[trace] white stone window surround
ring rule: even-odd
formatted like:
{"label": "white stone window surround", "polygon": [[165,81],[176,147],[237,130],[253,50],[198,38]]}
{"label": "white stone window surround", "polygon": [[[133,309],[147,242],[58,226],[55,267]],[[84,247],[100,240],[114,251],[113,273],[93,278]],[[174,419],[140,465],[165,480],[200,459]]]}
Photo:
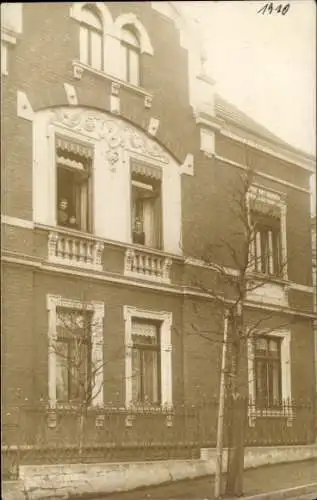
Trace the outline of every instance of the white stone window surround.
{"label": "white stone window surround", "polygon": [[[87,136],[57,125],[48,125],[46,128],[46,134],[47,148],[45,148],[48,154],[46,158],[46,163],[48,167],[50,180],[48,190],[46,202],[49,213],[47,214],[48,220],[48,225],[57,226],[57,170],[56,147],[56,136],[59,135],[66,138],[70,141],[79,142],[89,147],[93,150],[93,159],[90,174],[92,178],[91,183],[93,187],[95,183],[94,178],[94,171],[95,161],[94,161],[96,141]],[[93,206],[94,199],[94,195],[90,201],[92,214],[96,213]],[[91,235],[94,231],[94,218],[92,215],[91,228]],[[40,147],[42,150],[43,144],[34,144],[34,147]]]}
{"label": "white stone window surround", "polygon": [[157,321],[161,323],[160,334],[161,332],[160,342],[161,364],[161,407],[165,409],[172,409],[172,350],[171,337],[172,313],[164,311],[155,311],[146,309],[142,309],[132,306],[125,305],[123,308],[123,313],[125,324],[125,403],[127,408],[131,408],[132,396],[132,348],[133,344],[132,339],[132,318],[138,318],[144,320]]}
{"label": "white stone window surround", "polygon": [[[129,185],[129,202],[127,206],[129,220],[131,221],[132,194],[131,185],[131,164],[132,160],[136,162],[138,161],[161,168],[162,169],[161,192],[161,214],[162,250],[171,253],[181,254],[182,250],[182,239],[181,226],[182,222],[181,215],[181,173],[179,168],[172,168],[161,161],[153,159],[150,160],[143,155],[132,150],[126,149],[124,153],[124,163],[129,166],[129,173],[128,177]],[[129,242],[132,244],[132,225],[130,221],[129,229],[127,237]],[[150,248],[143,246],[145,251]]]}
{"label": "white stone window surround", "polygon": [[[103,27],[103,66],[105,73],[118,78],[122,81],[122,68],[120,54],[121,56],[121,28],[127,25],[132,25],[135,29],[140,41],[140,52],[151,55],[155,54],[148,34],[144,26],[134,13],[121,14],[114,22],[110,12],[104,2],[75,2],[70,8],[70,16],[80,23],[82,20],[82,11],[83,7],[93,4],[96,10],[99,12]],[[82,66],[81,71],[85,70],[89,71],[90,67],[81,63],[76,61],[76,66]],[[82,39],[78,41],[82,44]]]}
{"label": "white stone window surround", "polygon": [[[286,223],[287,207],[285,197],[285,195],[256,184],[253,184],[247,194],[247,205],[249,216],[250,218],[250,206],[252,201],[258,202],[262,204],[266,205],[270,208],[276,207],[279,211],[280,215],[281,243],[282,276],[281,277],[284,281],[288,281],[287,256],[287,238]],[[251,243],[250,254],[250,261],[254,263],[250,271],[255,272],[255,253],[254,244]],[[251,220],[249,217],[249,222],[251,225]]]}
{"label": "white stone window surround", "polygon": [[[248,339],[247,345],[248,361],[248,384],[249,398],[251,403],[248,409],[249,425],[254,426],[257,417],[283,417],[287,416],[289,425],[291,423],[293,416],[293,411],[290,407],[287,412],[277,409],[272,409],[262,410],[256,407],[256,391],[255,368],[255,340],[256,336],[261,336],[261,332],[258,332],[257,334]],[[281,339],[281,382],[282,400],[286,402],[291,402],[291,332],[285,329],[283,330],[274,330],[270,335]]]}
{"label": "white stone window surround", "polygon": [[8,64],[10,48],[11,46],[16,45],[17,41],[15,34],[6,30],[6,29],[2,27],[1,30],[1,73],[4,77],[8,75]]}
{"label": "white stone window surround", "polygon": [[74,106],[40,111],[33,115],[33,218],[35,223],[56,227],[56,172],[55,149],[55,133],[90,146],[94,149],[92,171],[92,217],[94,234],[98,237],[124,243],[132,243],[131,224],[131,185],[129,163],[131,158],[162,168],[163,177],[162,182],[163,232],[164,252],[177,255],[182,255],[181,234],[181,172],[178,164],[153,138],[121,119],[106,113]]}
{"label": "white stone window surround", "polygon": [[96,407],[100,407],[104,405],[103,390],[104,379],[103,360],[104,332],[103,326],[104,318],[104,302],[94,301],[86,303],[76,299],[68,299],[58,295],[47,294],[46,299],[46,303],[48,314],[48,392],[49,408],[56,409],[58,405],[56,394],[56,350],[55,345],[57,337],[57,307],[75,309],[82,311],[84,309],[92,311],[92,362],[101,369],[96,369],[95,380],[92,390],[92,397],[91,406]]}

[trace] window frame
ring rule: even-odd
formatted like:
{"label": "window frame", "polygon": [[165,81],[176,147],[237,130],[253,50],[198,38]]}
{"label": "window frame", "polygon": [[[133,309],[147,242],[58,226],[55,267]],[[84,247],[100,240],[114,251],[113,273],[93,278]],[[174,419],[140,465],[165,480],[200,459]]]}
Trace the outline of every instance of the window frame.
{"label": "window frame", "polygon": [[[254,240],[254,246],[255,268],[257,272],[273,277],[279,278],[282,274],[281,249],[281,222],[279,217],[268,216],[257,211],[252,210],[250,215]],[[264,252],[264,240],[266,241],[268,250]],[[271,239],[271,249],[270,246],[270,237]]]}
{"label": "window frame", "polygon": [[[145,163],[136,159],[132,158],[130,166],[130,175],[129,179],[130,185],[130,216],[131,244],[140,244],[146,249],[162,250],[164,248],[163,231],[163,177],[161,167]],[[142,226],[143,229],[142,234],[144,234],[144,243],[141,243],[134,241],[135,236],[134,223],[135,221],[133,216],[134,210],[134,196],[133,194],[134,188],[138,187],[136,183],[147,185],[153,187],[153,192],[158,191],[157,195],[152,197],[157,201],[157,207],[153,206],[154,226],[156,245],[152,246],[146,244],[146,234],[144,230],[144,226]],[[155,172],[157,172],[157,177],[155,177]],[[154,175],[150,175],[152,171]],[[141,224],[145,224],[143,220]]]}
{"label": "window frame", "polygon": [[[139,37],[133,30],[130,26],[125,25],[121,29],[121,33],[124,31],[130,34],[138,40],[138,46],[130,43],[124,39],[122,33],[121,36],[121,57],[123,57],[122,63],[124,66],[125,75],[122,75],[122,79],[129,84],[139,87],[142,87],[142,82],[141,59],[141,46]],[[131,81],[131,53],[134,53],[137,57],[138,64],[137,73],[137,83]],[[124,48],[124,53],[122,50]],[[124,77],[126,74],[126,78]]]}
{"label": "window frame", "polygon": [[[54,136],[55,166],[55,225],[66,229],[67,230],[75,230],[90,234],[94,234],[94,215],[93,211],[94,207],[94,170],[93,166],[95,153],[94,149],[94,145],[86,143],[85,142],[63,134],[56,130]],[[86,177],[87,193],[87,212],[86,229],[83,229],[82,217],[80,213],[80,227],[74,228],[70,225],[63,225],[59,224],[59,217],[58,213],[59,207],[59,190],[58,179],[59,169],[63,169],[72,172],[76,175]],[[76,146],[79,148],[89,149],[91,152],[91,156],[89,159],[82,155],[83,163],[87,165],[86,171],[77,171],[76,168],[68,167],[58,163],[58,152],[57,139],[63,140]],[[81,210],[82,208],[82,192],[81,194]],[[77,207],[75,207],[75,213],[77,216]]]}
{"label": "window frame", "polygon": [[[57,323],[56,342],[56,360],[59,356],[57,345],[60,343],[67,345],[67,384],[68,398],[65,400],[58,400],[57,394],[56,392],[57,401],[62,403],[77,402],[82,403],[83,401],[81,397],[75,399],[71,397],[73,386],[72,380],[75,378],[72,372],[74,368],[78,373],[82,367],[72,366],[71,353],[73,345],[77,343],[76,334],[68,336],[69,335],[60,335],[58,325]],[[88,398],[90,399],[92,395],[92,311],[89,310],[90,321],[89,334],[89,338],[84,338],[80,346],[81,349],[84,345],[88,351],[85,354],[87,366],[85,368],[85,384],[87,384]],[[57,317],[57,322],[60,312],[67,312],[67,311],[80,314],[82,310],[62,307],[57,307],[56,311]],[[79,373],[79,377],[83,376]]]}
{"label": "window frame", "polygon": [[[282,372],[281,349],[282,338],[272,335],[263,335],[256,338],[255,340],[254,363],[254,373],[256,389],[256,406],[272,409],[280,407],[282,399]],[[265,401],[260,398],[258,392],[257,367],[260,362],[265,364],[265,369],[267,378],[266,383],[266,390]],[[271,396],[271,386],[273,383],[272,379],[273,377],[272,372],[274,364],[278,366],[278,397],[275,401]],[[269,342],[271,341],[277,342],[278,347],[276,359],[270,356]],[[265,354],[261,354],[256,347],[256,342],[260,339],[266,343],[266,347]]]}
{"label": "window frame", "polygon": [[[132,317],[132,324],[133,320],[137,319],[139,323],[143,323],[148,324],[155,325],[156,329],[156,344],[136,343],[133,337],[137,336],[133,332],[133,325],[132,328],[132,332],[131,336],[132,342],[132,352],[137,350],[140,354],[140,362],[141,366],[140,375],[140,385],[141,399],[137,401],[132,400],[138,404],[145,404],[147,403],[144,392],[144,378],[143,363],[144,361],[142,355],[145,352],[157,353],[156,365],[157,371],[157,378],[156,382],[157,388],[157,401],[148,401],[153,406],[159,406],[161,403],[161,346],[160,348],[161,340],[161,323],[154,321],[144,321],[139,318]],[[132,362],[132,372],[133,370],[133,360]],[[133,394],[133,388],[132,390],[132,396]]]}
{"label": "window frame", "polygon": [[[81,10],[81,17],[79,29],[80,61],[90,67],[98,71],[104,71],[104,53],[105,49],[104,44],[104,34],[102,16],[92,10],[87,3]],[[100,67],[96,68],[92,65],[92,50],[93,46],[92,39],[92,35],[93,33],[97,34],[100,40]],[[100,24],[100,28],[95,27],[84,19],[85,11],[89,12],[98,20]],[[87,53],[87,61],[82,60],[82,43],[87,43],[85,50]],[[82,34],[83,33],[82,28],[84,28],[87,32],[87,40],[84,42]]]}
{"label": "window frame", "polygon": [[91,354],[92,364],[97,363],[102,368],[94,373],[94,384],[92,387],[92,396],[90,406],[95,407],[103,406],[104,402],[104,378],[103,357],[104,335],[104,319],[105,311],[103,302],[96,301],[92,301],[85,303],[77,299],[70,299],[57,295],[48,294],[46,297],[46,306],[48,313],[48,403],[51,410],[64,404],[57,401],[57,376],[56,372],[57,368],[56,343],[58,337],[57,326],[57,308],[83,311],[82,310],[91,311],[92,317],[92,324],[91,339],[92,343]]}
{"label": "window frame", "polygon": [[274,280],[274,277],[288,282],[287,249],[287,241],[286,220],[287,214],[286,195],[282,193],[268,189],[258,184],[253,184],[250,188],[246,196],[246,203],[248,215],[248,223],[251,230],[252,237],[249,249],[249,264],[248,268],[249,272],[263,274],[258,271],[256,266],[255,243],[254,239],[255,235],[252,225],[252,212],[255,211],[263,214],[264,217],[267,214],[274,213],[275,217],[277,213],[280,224],[280,245],[279,258],[280,272],[278,276],[270,275]]}
{"label": "window frame", "polygon": [[[249,400],[250,402],[248,410],[249,426],[253,427],[257,418],[260,417],[283,417],[287,416],[287,424],[291,425],[293,414],[293,410],[292,406],[288,404],[292,401],[291,378],[291,331],[286,329],[284,330],[273,330],[271,333],[258,331],[257,333],[250,336],[247,341],[248,384]],[[257,404],[256,397],[255,362],[255,339],[261,337],[268,336],[281,339],[281,397],[282,407],[276,408],[268,408],[264,410]],[[283,408],[284,403],[287,403],[286,408]]]}
{"label": "window frame", "polygon": [[[125,402],[126,408],[137,409],[132,400],[132,351],[133,347],[132,332],[132,319],[152,322],[156,322],[161,324],[160,330],[161,334],[160,341],[160,375],[161,379],[160,390],[160,402],[159,406],[163,408],[172,408],[173,404],[172,393],[172,351],[171,336],[172,316],[172,312],[147,310],[125,305],[123,308],[123,314],[125,325]],[[157,407],[153,405],[148,406]]]}

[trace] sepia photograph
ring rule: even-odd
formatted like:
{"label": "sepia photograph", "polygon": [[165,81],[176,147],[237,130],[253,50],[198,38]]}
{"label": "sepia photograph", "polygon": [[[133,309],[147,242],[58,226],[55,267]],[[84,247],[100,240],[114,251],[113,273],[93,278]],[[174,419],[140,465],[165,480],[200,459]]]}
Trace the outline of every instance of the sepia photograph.
{"label": "sepia photograph", "polygon": [[189,1],[1,2],[1,472],[1,500],[281,500],[317,500],[317,279],[316,198],[316,2],[312,0]]}

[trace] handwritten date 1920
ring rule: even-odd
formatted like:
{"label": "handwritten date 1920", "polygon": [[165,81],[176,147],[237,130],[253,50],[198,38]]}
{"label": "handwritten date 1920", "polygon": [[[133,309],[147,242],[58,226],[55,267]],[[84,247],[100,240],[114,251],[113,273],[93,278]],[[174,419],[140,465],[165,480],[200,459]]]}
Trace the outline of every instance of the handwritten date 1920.
{"label": "handwritten date 1920", "polygon": [[279,4],[275,6],[273,2],[269,2],[271,3],[266,3],[262,8],[258,10],[258,13],[264,14],[268,14],[270,15],[275,13],[278,14],[285,15],[288,11],[290,7],[290,3],[284,4],[286,5]]}

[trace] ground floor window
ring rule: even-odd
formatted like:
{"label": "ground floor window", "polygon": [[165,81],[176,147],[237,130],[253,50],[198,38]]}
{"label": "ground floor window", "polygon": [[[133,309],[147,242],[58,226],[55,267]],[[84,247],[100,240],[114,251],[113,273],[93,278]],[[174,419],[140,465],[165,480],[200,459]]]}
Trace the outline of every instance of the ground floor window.
{"label": "ground floor window", "polygon": [[68,401],[90,401],[91,397],[92,383],[91,379],[92,371],[92,340],[91,336],[92,324],[92,311],[71,310],[66,308],[57,308],[57,326],[56,353],[56,393],[57,401],[63,402]]}
{"label": "ground floor window", "polygon": [[130,306],[123,306],[125,325],[125,344],[126,348],[125,361],[125,398],[127,407],[142,404],[168,407],[172,407],[172,339],[171,334],[172,316],[170,312],[141,309]]}
{"label": "ground floor window", "polygon": [[271,408],[272,407],[278,407],[280,404],[282,399],[281,382],[281,374],[282,370],[281,359],[281,339],[274,337],[258,337],[255,342],[255,358],[254,362],[255,368],[256,400],[258,405]]}
{"label": "ground floor window", "polygon": [[90,301],[82,301],[75,299],[69,299],[56,295],[47,294],[48,323],[48,397],[50,407],[54,408],[57,404],[70,403],[85,403],[89,406],[98,406],[103,404],[104,386],[104,369],[103,356],[104,334],[104,302]]}
{"label": "ground floor window", "polygon": [[160,403],[160,381],[161,377],[160,354],[160,323],[152,323],[140,320],[132,319],[132,341],[133,345],[132,350],[132,400],[136,402],[148,402],[154,404]]}

